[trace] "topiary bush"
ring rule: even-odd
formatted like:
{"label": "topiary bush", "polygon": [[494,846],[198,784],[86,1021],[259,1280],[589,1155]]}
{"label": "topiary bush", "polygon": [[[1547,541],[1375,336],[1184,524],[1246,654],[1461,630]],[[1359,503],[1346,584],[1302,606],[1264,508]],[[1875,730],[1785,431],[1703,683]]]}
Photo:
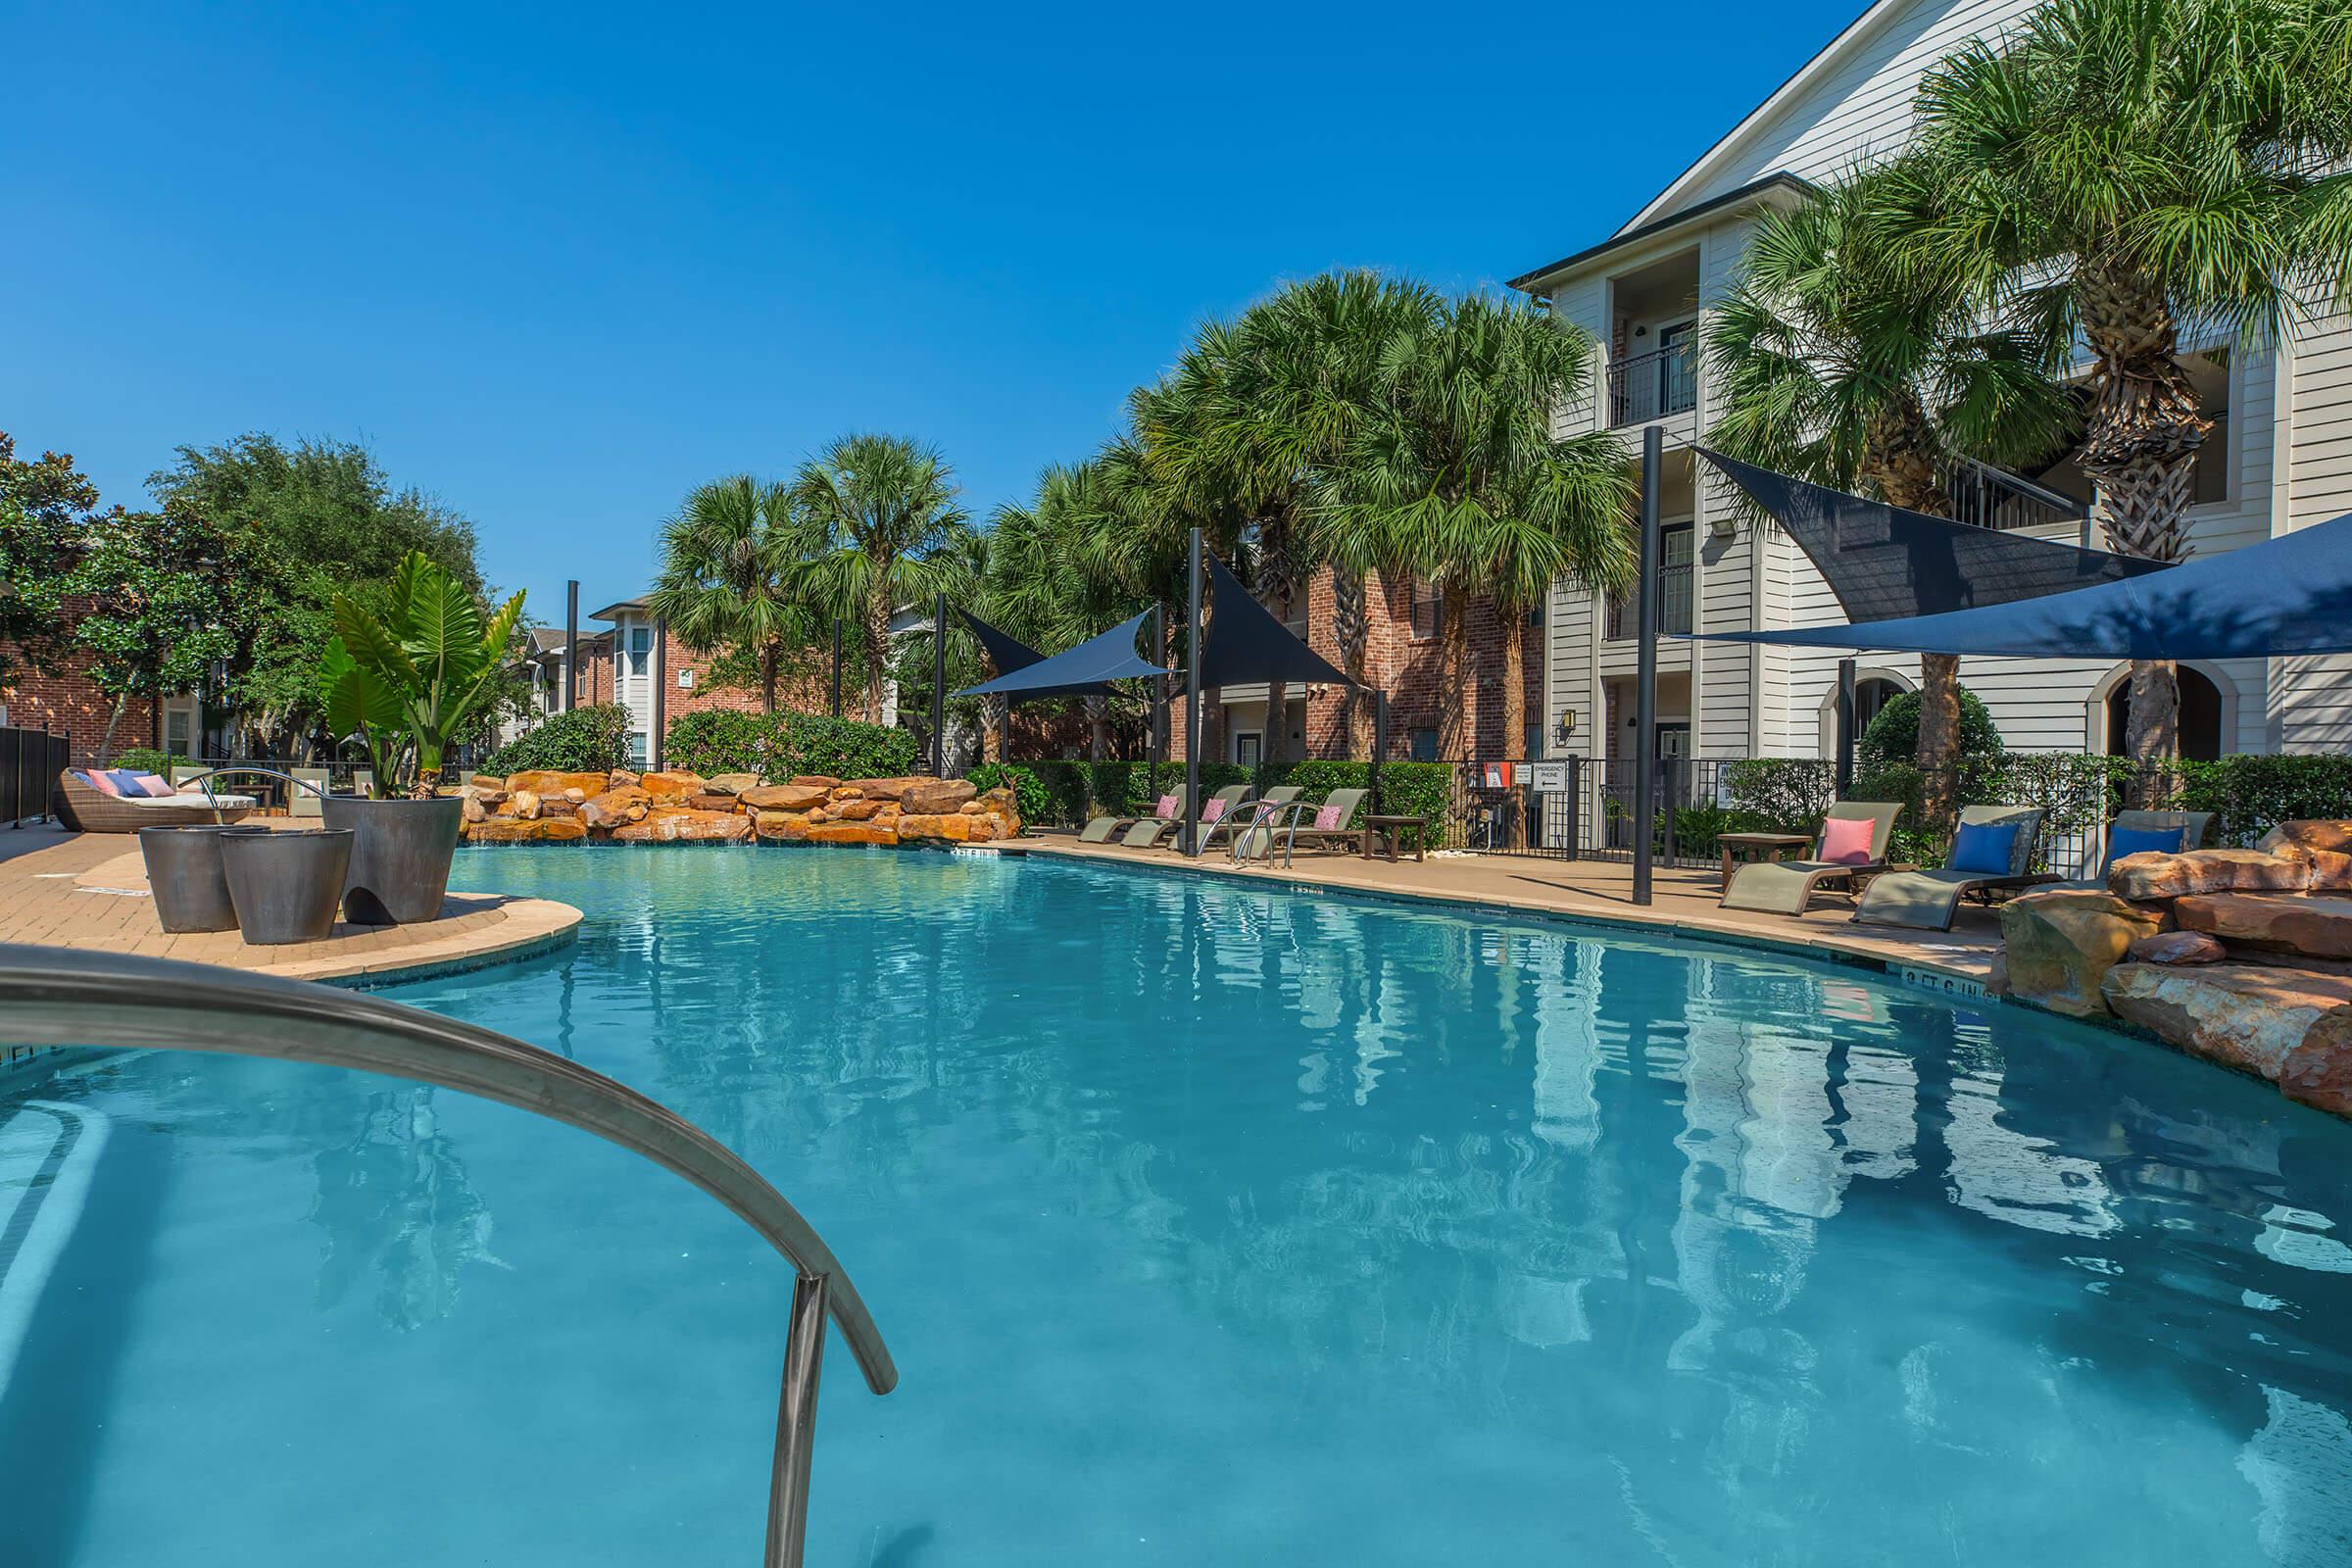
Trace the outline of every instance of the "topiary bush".
{"label": "topiary bush", "polygon": [[[1888,765],[1912,763],[1916,758],[1921,701],[1916,692],[1903,692],[1886,702],[1856,743],[1856,770],[1866,771]],[[2000,756],[2004,749],[1999,732],[1984,703],[1965,687],[1958,688],[1959,727],[1958,755],[1965,758]]]}
{"label": "topiary bush", "polygon": [[671,766],[705,774],[746,772],[776,781],[811,774],[849,779],[903,776],[911,772],[922,755],[918,740],[908,731],[843,718],[786,710],[770,714],[715,710],[680,715],[667,726],[663,760]]}
{"label": "topiary bush", "polygon": [[630,725],[627,710],[618,705],[593,705],[549,716],[522,736],[483,758],[474,770],[501,776],[526,771],[545,770],[575,772],[609,771],[626,766],[629,759],[628,733]]}

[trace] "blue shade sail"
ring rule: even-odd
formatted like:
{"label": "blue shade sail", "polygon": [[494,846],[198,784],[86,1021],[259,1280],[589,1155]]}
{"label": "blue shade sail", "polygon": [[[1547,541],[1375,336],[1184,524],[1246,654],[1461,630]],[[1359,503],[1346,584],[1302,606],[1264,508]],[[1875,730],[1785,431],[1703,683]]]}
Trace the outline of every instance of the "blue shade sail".
{"label": "blue shade sail", "polygon": [[2170,569],[2171,564],[2096,551],[1921,514],[1792,478],[1702,449],[1698,454],[1740,487],[1755,504],[1782,525],[1821,573],[1850,622],[1857,623],[1946,612],[2035,598]]}
{"label": "blue shade sail", "polygon": [[2012,603],[1850,625],[1704,634],[1698,639],[1836,649],[2103,660],[2225,660],[2352,652],[2352,514],[2303,529],[2147,575]]}
{"label": "blue shade sail", "polygon": [[1260,682],[1353,684],[1348,677],[1298,638],[1255,599],[1226,565],[1209,556],[1214,613],[1203,644],[1200,678],[1202,689]]}
{"label": "blue shade sail", "polygon": [[958,692],[957,696],[1004,695],[1015,700],[1075,695],[1106,695],[1110,689],[1105,683],[1119,679],[1160,676],[1168,672],[1136,655],[1136,633],[1152,612],[1147,611],[1111,629],[1070,649]]}
{"label": "blue shade sail", "polygon": [[984,621],[967,611],[957,609],[956,612],[982,646],[1000,676],[1043,662],[1048,657]]}

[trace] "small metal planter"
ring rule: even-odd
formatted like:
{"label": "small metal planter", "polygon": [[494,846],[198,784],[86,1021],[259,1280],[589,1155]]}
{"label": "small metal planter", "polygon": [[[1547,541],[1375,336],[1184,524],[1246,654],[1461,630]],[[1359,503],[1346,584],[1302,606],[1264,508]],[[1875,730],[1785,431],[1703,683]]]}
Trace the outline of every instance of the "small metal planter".
{"label": "small metal planter", "polygon": [[430,921],[439,915],[463,823],[463,800],[453,797],[418,800],[372,800],[332,795],[322,802],[323,820],[329,828],[353,830],[356,836],[343,896],[345,918],[355,924],[377,925]]}
{"label": "small metal planter", "polygon": [[293,830],[223,835],[219,844],[226,882],[245,944],[267,946],[320,940],[330,936],[353,851],[354,833],[349,829]]}
{"label": "small metal planter", "polygon": [[175,934],[233,930],[238,924],[224,874],[221,848],[222,836],[269,832],[265,826],[160,825],[140,828],[138,838],[154,905],[163,932]]}

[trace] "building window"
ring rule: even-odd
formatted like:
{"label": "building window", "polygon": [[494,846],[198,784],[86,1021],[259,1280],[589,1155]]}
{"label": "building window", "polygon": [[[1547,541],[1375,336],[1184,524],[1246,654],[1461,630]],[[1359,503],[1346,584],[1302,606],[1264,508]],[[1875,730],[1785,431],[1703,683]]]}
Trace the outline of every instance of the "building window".
{"label": "building window", "polygon": [[1438,731],[1433,728],[1416,728],[1409,731],[1409,755],[1411,760],[1417,761],[1433,761],[1438,760]]}
{"label": "building window", "polygon": [[648,759],[648,737],[645,732],[633,731],[629,733],[629,757],[632,769],[642,771],[646,765]]}
{"label": "building window", "polygon": [[[1694,529],[1689,522],[1664,525],[1660,532],[1661,557],[1658,575],[1659,628],[1662,634],[1689,634],[1692,629],[1693,594]],[[1637,607],[1633,595],[1609,604],[1604,633],[1606,640],[1617,641],[1635,637],[1638,625]]]}
{"label": "building window", "polygon": [[630,629],[628,649],[629,672],[632,676],[644,676],[648,669],[648,660],[652,644],[651,627],[639,625]]}
{"label": "building window", "polygon": [[1254,768],[1260,763],[1262,752],[1261,732],[1252,731],[1239,732],[1235,738],[1235,762],[1240,765]]}
{"label": "building window", "polygon": [[1415,641],[1433,640],[1439,636],[1443,626],[1443,603],[1441,592],[1436,586],[1416,578],[1412,583],[1411,635]]}

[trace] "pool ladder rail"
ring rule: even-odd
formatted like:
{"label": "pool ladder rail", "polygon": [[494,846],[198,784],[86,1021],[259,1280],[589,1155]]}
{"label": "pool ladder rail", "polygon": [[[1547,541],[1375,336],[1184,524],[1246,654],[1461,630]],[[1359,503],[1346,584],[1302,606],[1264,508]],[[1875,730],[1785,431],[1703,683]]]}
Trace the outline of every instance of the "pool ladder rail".
{"label": "pool ladder rail", "polygon": [[813,1430],[828,1316],[839,1329],[872,1393],[885,1396],[897,1385],[898,1371],[866,1306],[830,1249],[792,1204],[755,1169],[706,1132],[642,1094],[571,1060],[501,1034],[362,993],[189,962],[0,943],[0,1032],[11,1044],[188,1050],[349,1067],[467,1093],[587,1131],[685,1178],[743,1220],[795,1267],[763,1560],[767,1568],[799,1568],[804,1559]]}

